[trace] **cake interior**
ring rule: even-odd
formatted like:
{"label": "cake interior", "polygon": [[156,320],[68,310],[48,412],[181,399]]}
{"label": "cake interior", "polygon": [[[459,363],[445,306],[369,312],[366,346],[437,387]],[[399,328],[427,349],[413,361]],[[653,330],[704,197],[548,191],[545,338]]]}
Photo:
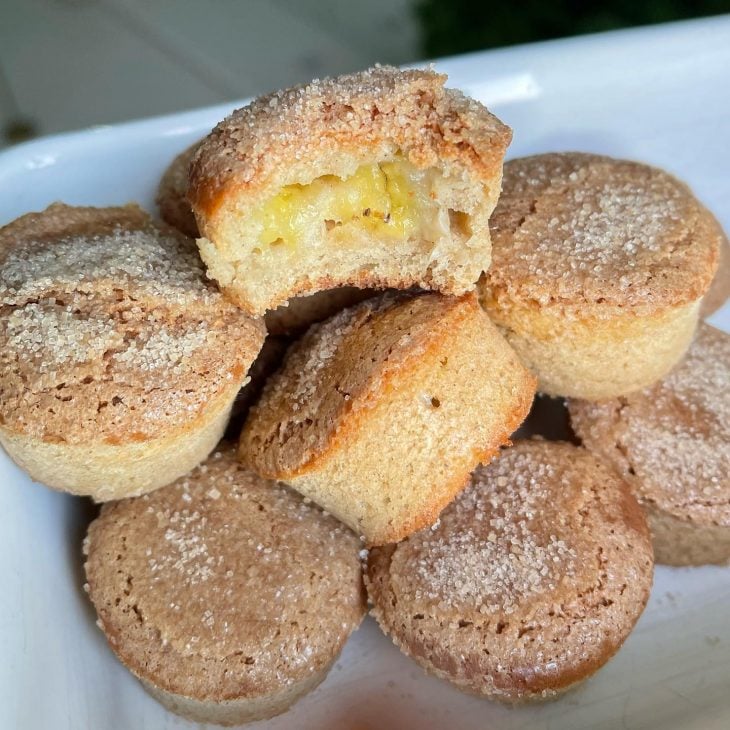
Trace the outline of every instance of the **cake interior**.
{"label": "cake interior", "polygon": [[284,187],[252,213],[252,225],[258,231],[257,242],[258,254],[268,247],[286,246],[295,248],[315,235],[323,238],[335,230],[334,237],[341,233],[365,232],[385,238],[402,239],[414,238],[434,242],[458,229],[462,235],[469,235],[469,217],[467,213],[451,209],[439,202],[438,188],[441,175],[435,168],[420,170],[400,155],[391,160],[362,164],[349,176],[343,178],[332,174],[323,175],[306,184],[293,183]]}

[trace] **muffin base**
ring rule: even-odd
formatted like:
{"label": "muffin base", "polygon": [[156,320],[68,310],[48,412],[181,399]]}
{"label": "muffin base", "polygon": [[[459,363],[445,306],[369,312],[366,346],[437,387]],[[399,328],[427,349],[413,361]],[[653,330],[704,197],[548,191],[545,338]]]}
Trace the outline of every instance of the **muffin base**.
{"label": "muffin base", "polygon": [[276,692],[256,697],[247,697],[221,701],[196,699],[168,691],[156,686],[148,680],[140,678],[140,682],[148,693],[168,710],[189,720],[200,723],[211,723],[223,726],[233,726],[256,721],[268,719],[286,712],[294,703],[313,690],[325,679],[335,660],[321,670]]}
{"label": "muffin base", "polygon": [[32,479],[54,489],[81,496],[89,496],[98,502],[102,502],[141,495],[166,485],[184,475],[208,456],[221,438],[227,425],[232,405],[239,388],[238,383],[210,403],[206,411],[193,422],[187,424],[167,435],[142,441],[117,444],[99,443],[74,444],[49,442],[0,426],[0,443],[14,462],[29,474]]}
{"label": "muffin base", "polygon": [[730,526],[707,524],[700,524],[676,517],[651,505],[642,503],[649,523],[654,549],[656,563],[674,566],[696,566],[708,564],[730,564]]}
{"label": "muffin base", "polygon": [[595,400],[607,399],[640,390],[664,376],[683,356],[690,344],[699,318],[700,299],[688,304],[646,315],[615,310],[610,318],[591,315],[571,316],[558,307],[542,308],[483,301],[485,308],[522,360],[538,376],[538,390],[548,395]]}

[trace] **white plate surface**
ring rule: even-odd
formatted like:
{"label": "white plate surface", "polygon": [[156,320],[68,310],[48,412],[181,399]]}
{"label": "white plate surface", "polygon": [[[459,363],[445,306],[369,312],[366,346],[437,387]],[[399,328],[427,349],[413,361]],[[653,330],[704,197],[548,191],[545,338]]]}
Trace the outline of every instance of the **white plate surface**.
{"label": "white plate surface", "polygon": [[[251,727],[355,730],[401,728],[437,729],[544,730],[598,729],[727,730],[730,726],[730,568],[658,569],[650,605],[620,653],[595,677],[559,701],[541,706],[510,709],[459,693],[448,684],[428,677],[394,648],[369,618],[351,639],[326,682],[283,717]],[[435,64],[450,75],[450,85],[463,88],[494,110],[516,132],[509,156],[552,150],[577,149],[648,161],[668,169],[687,181],[730,231],[730,17],[726,17],[480,53]],[[195,727],[165,712],[116,661],[94,625],[94,615],[82,590],[80,544],[89,509],[87,502],[53,493],[34,484],[0,451],[0,729],[47,730],[158,730]],[[137,200],[153,211],[153,193],[160,175],[172,155],[208,131],[234,104],[39,140],[0,154],[0,224],[59,199],[72,204],[116,204]],[[726,307],[710,321],[730,332],[730,307]]]}

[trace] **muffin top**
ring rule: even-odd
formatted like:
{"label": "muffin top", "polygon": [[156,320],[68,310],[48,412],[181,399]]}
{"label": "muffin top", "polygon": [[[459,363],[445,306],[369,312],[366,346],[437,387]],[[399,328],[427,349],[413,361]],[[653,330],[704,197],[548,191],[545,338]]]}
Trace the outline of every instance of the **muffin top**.
{"label": "muffin top", "polygon": [[241,435],[241,453],[255,461],[257,471],[270,476],[285,471],[294,471],[326,451],[335,437],[342,438],[346,427],[355,427],[362,412],[366,413],[389,393],[393,379],[413,366],[444,333],[459,327],[471,317],[487,319],[474,296],[451,297],[433,293],[386,292],[344,310],[324,322],[311,326],[307,333],[290,347],[281,368],[270,377]]}
{"label": "muffin top", "polygon": [[89,594],[99,616],[99,624],[123,662],[137,675],[172,693],[214,701],[266,694],[303,679],[327,667],[363,616],[364,607],[358,539],[345,527],[283,485],[261,479],[237,463],[232,449],[224,447],[188,476],[149,495],[108,504],[90,527],[84,546]]}
{"label": "muffin top", "polygon": [[40,213],[28,214],[0,229],[0,423],[9,428],[48,441],[75,443],[103,440],[109,444],[142,440],[196,418],[211,399],[240,385],[263,342],[264,327],[225,301],[214,285],[206,280],[194,243],[170,228],[160,226],[135,205],[118,208],[78,208],[55,204]]}
{"label": "muffin top", "polygon": [[687,186],[665,172],[643,164],[583,153],[552,153],[511,160],[505,164],[502,195],[490,221],[492,240],[492,265],[481,281],[490,298],[535,305],[579,305],[628,306],[649,311],[691,302],[705,295],[717,266],[722,231],[713,216],[697,201]]}
{"label": "muffin top", "polygon": [[572,425],[587,447],[606,458],[624,475],[642,501],[680,518],[691,520],[697,524],[730,526],[730,336],[706,323],[700,323],[693,343],[683,361],[665,379],[642,391],[605,402],[569,401]]}
{"label": "muffin top", "polygon": [[[520,441],[489,465],[475,470],[471,485],[444,511],[436,525],[416,533],[398,545],[371,550],[368,576],[377,617],[411,653],[425,657],[435,645],[429,660],[448,674],[466,666],[467,676],[455,678],[468,682],[490,677],[494,684],[490,691],[514,697],[568,686],[599,666],[622,644],[647,601],[652,578],[653,555],[645,518],[623,480],[585,450],[560,442]],[[445,655],[462,657],[463,661],[451,662]]]}
{"label": "muffin top", "polygon": [[223,120],[203,142],[191,165],[189,196],[196,214],[213,215],[224,191],[230,186],[246,190],[267,189],[288,183],[291,172],[323,156],[330,157],[334,148],[360,157],[369,151],[376,154],[400,149],[412,163],[421,168],[454,163],[461,171],[465,167],[488,179],[499,173],[505,150],[511,139],[511,131],[482,105],[455,90],[443,88],[446,76],[427,70],[402,70],[386,66],[376,66],[362,72],[314,81],[260,97]]}

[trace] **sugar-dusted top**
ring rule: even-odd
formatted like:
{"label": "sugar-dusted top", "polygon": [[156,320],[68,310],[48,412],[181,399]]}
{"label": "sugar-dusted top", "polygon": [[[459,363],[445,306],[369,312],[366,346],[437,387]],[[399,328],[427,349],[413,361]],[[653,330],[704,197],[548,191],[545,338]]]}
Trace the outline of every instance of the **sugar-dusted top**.
{"label": "sugar-dusted top", "polygon": [[730,526],[730,335],[701,322],[694,341],[684,359],[670,374],[650,388],[621,398],[599,403],[571,401],[569,405],[572,423],[586,444],[609,459],[625,475],[641,499],[669,513],[697,524]]}
{"label": "sugar-dusted top", "polygon": [[512,160],[505,164],[502,195],[490,221],[493,251],[492,266],[481,281],[489,296],[527,303],[564,305],[599,304],[653,308],[692,302],[705,294],[715,271],[722,232],[714,218],[694,197],[688,187],[664,171],[642,164],[582,153],[552,153]]}
{"label": "sugar-dusted top", "polygon": [[[410,651],[426,656],[451,675],[463,665],[467,684],[471,672],[481,682],[486,674],[496,685],[495,692],[555,687],[570,683],[604,661],[620,645],[647,601],[654,559],[645,518],[623,480],[583,449],[561,442],[519,441],[488,466],[476,469],[470,486],[443,512],[437,524],[413,535],[397,545],[370,550],[368,578],[377,616]],[[451,666],[446,654],[461,658]]]}
{"label": "sugar-dusted top", "polygon": [[102,209],[78,208],[56,204],[39,213],[31,213],[16,220],[0,230],[0,305],[21,306],[28,301],[51,296],[59,292],[110,295],[117,291],[139,300],[181,309],[191,306],[209,304],[220,297],[213,284],[205,280],[203,266],[194,244],[172,229],[156,226],[149,216],[135,206]]}
{"label": "sugar-dusted top", "polygon": [[359,624],[365,609],[357,538],[345,527],[283,485],[266,481],[243,469],[230,448],[223,448],[186,477],[147,496],[107,505],[91,527],[85,544],[87,577],[91,598],[99,614],[100,624],[124,662],[136,673],[169,691],[200,699],[219,700],[267,693],[320,671],[335,657],[351,631]]}
{"label": "sugar-dusted top", "polygon": [[[111,444],[159,435],[159,428],[177,427],[194,417],[213,397],[241,382],[263,341],[263,327],[226,302],[211,282],[206,281],[194,243],[171,229],[160,227],[136,206],[103,209],[77,208],[57,204],[40,213],[26,215],[0,230],[0,418],[5,426],[46,440],[78,443],[103,438]],[[227,346],[232,341],[239,343],[237,349]]]}
{"label": "sugar-dusted top", "polygon": [[480,176],[491,178],[499,172],[505,150],[511,138],[511,131],[479,103],[454,90],[444,88],[445,76],[429,70],[401,70],[386,66],[376,66],[362,72],[319,80],[266,95],[236,111],[218,125],[204,141],[195,157],[191,170],[189,197],[198,216],[212,214],[227,186],[250,189],[267,185],[273,177],[283,174],[294,161],[314,160],[336,147],[360,156],[362,149],[375,148],[384,141],[398,148],[419,168],[457,160]]}
{"label": "sugar-dusted top", "polygon": [[354,423],[358,412],[371,408],[393,376],[423,355],[429,344],[469,317],[484,317],[475,296],[451,297],[430,293],[388,292],[346,309],[322,323],[314,325],[289,349],[282,367],[270,377],[258,402],[253,408],[241,436],[241,454],[258,472],[270,476],[284,472],[293,472],[321,455],[345,422]]}

